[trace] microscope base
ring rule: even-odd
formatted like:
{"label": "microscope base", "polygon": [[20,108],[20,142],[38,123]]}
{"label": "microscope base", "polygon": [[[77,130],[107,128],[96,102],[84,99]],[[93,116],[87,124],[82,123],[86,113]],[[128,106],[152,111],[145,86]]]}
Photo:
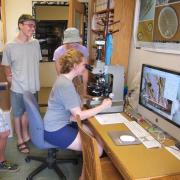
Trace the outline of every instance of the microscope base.
{"label": "microscope base", "polygon": [[[110,113],[114,113],[123,112],[124,106],[124,101],[114,101],[116,102],[112,102],[112,106],[111,107],[104,110],[99,113],[100,114]],[[101,104],[101,102],[93,101],[91,101],[89,105],[87,105],[88,108],[92,108],[96,107],[96,106]]]}

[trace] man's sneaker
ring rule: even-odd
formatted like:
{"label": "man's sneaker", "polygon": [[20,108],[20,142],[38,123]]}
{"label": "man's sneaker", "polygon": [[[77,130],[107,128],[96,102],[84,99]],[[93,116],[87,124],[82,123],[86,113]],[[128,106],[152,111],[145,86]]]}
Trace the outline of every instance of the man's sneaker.
{"label": "man's sneaker", "polygon": [[4,162],[0,162],[0,172],[4,171],[3,172],[9,171],[7,172],[15,172],[19,170],[19,169],[18,165],[7,161],[2,161]]}

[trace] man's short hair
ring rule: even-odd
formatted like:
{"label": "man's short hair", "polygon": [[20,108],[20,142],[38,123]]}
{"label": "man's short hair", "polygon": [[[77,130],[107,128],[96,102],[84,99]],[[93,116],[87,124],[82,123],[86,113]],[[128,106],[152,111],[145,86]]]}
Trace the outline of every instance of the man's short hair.
{"label": "man's short hair", "polygon": [[18,24],[22,23],[21,24],[24,22],[28,21],[32,21],[36,22],[35,18],[31,15],[29,14],[23,14],[19,17],[18,22]]}

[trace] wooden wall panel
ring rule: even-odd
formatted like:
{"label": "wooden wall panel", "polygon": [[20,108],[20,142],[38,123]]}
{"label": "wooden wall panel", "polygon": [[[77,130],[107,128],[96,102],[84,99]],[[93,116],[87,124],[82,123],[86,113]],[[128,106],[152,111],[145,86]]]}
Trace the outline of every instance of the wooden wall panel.
{"label": "wooden wall panel", "polygon": [[119,32],[115,33],[113,36],[113,49],[112,64],[120,64],[124,65],[126,74],[127,74],[128,67],[128,63],[130,47],[133,24],[134,12],[135,4],[135,0],[115,0],[115,6],[114,15],[115,21],[120,19],[120,23],[114,25],[114,30],[119,29]]}
{"label": "wooden wall panel", "polygon": [[[131,39],[133,26],[134,12],[135,4],[135,0],[114,0],[115,4],[114,11],[114,21],[120,20],[120,23],[115,24],[113,27],[113,31],[119,29],[119,32],[114,33],[113,36],[113,53],[111,61],[112,64],[120,64],[124,66],[125,68],[125,72],[127,75],[128,68],[128,64],[130,48]],[[92,47],[95,35],[91,30],[91,25],[94,8],[94,4],[95,0],[92,0],[89,5],[89,9],[90,33],[89,43],[90,61],[93,62],[92,53],[93,55],[94,51]]]}

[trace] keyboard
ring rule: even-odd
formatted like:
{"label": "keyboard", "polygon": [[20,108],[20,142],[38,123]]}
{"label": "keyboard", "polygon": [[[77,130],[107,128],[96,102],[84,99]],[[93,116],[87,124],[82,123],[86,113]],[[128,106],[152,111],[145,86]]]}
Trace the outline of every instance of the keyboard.
{"label": "keyboard", "polygon": [[135,136],[143,143],[146,148],[150,148],[161,147],[161,144],[155,139],[153,138],[155,137],[151,137],[153,136],[149,134],[151,133],[149,133],[142,127],[136,122],[134,121],[129,121],[131,122],[126,122],[124,123]]}

